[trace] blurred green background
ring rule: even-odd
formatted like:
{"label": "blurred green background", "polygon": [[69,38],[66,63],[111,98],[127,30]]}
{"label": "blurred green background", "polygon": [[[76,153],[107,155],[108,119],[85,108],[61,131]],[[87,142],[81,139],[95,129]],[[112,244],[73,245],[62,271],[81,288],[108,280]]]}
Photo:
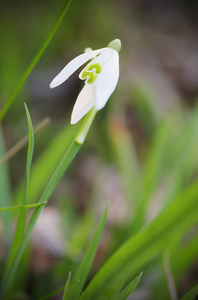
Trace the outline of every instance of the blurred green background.
{"label": "blurred green background", "polygon": [[[197,143],[198,113],[197,103],[198,89],[198,21],[197,17],[198,5],[196,1],[135,0],[85,1],[73,0],[66,15],[46,51],[24,85],[6,116],[2,126],[6,149],[10,148],[28,132],[23,102],[27,103],[34,126],[46,117],[51,117],[51,124],[36,136],[34,163],[47,165],[42,174],[35,173],[30,195],[30,203],[36,201],[45,185],[41,178],[43,174],[54,168],[60,157],[64,148],[64,137],[73,136],[79,125],[69,126],[71,111],[76,98],[84,84],[78,79],[78,71],[60,87],[50,90],[48,85],[54,77],[71,59],[83,52],[86,47],[94,49],[105,47],[111,40],[118,38],[123,42],[120,54],[120,78],[117,88],[105,108],[98,113],[85,144],[57,188],[39,220],[33,235],[32,243],[26,254],[28,264],[24,262],[21,268],[22,279],[15,286],[34,298],[46,293],[50,286],[55,288],[64,282],[67,272],[77,266],[91,233],[107,202],[111,201],[107,227],[93,266],[91,277],[106,259],[132,232],[136,232],[156,216],[161,209],[176,195],[197,178],[198,172]],[[6,102],[19,79],[51,28],[64,4],[64,1],[10,1],[1,2],[0,17],[0,76],[1,80],[0,107]],[[198,231],[194,229],[189,238],[192,243],[189,254],[185,255],[180,248],[173,251],[173,270],[179,295],[183,295],[198,278],[197,254],[198,245],[197,239],[192,240]],[[143,282],[132,299],[169,299],[165,278],[163,277],[161,257],[157,256],[146,268]],[[27,147],[23,147],[9,162],[10,189],[16,204],[25,169]],[[42,155],[47,157],[46,150],[53,143],[54,158],[49,156],[45,163],[39,160]],[[175,259],[174,251],[182,251],[182,263]],[[0,257],[4,258],[6,247],[2,245],[0,249]],[[139,209],[139,202],[143,208]],[[137,218],[136,211],[140,213]]]}

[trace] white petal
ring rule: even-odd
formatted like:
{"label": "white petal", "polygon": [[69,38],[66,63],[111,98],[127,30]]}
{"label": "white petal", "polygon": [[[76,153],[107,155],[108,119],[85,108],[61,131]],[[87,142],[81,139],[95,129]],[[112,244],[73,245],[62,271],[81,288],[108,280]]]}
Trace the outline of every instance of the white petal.
{"label": "white petal", "polygon": [[113,50],[113,54],[108,61],[104,66],[96,81],[94,82],[95,94],[95,106],[96,110],[99,110],[103,108],[111,95],[115,89],[116,86],[118,81],[119,75],[119,56],[117,52],[118,51],[111,49]]}
{"label": "white petal", "polygon": [[78,96],[72,112],[71,120],[71,124],[74,124],[78,122],[95,104],[94,99],[94,89],[93,85],[87,84],[85,84],[85,85]]}
{"label": "white petal", "polygon": [[102,66],[101,67],[105,66],[105,65],[109,60],[112,56],[115,50],[114,50],[110,48],[104,48],[104,50],[100,55],[93,59],[92,63],[95,64],[93,63],[98,63]]}
{"label": "white petal", "polygon": [[99,54],[106,48],[101,48],[103,49],[100,49],[84,53],[78,56],[68,63],[62,70],[53,80],[50,84],[50,88],[53,88],[61,84],[69,78],[77,69],[87,61]]}

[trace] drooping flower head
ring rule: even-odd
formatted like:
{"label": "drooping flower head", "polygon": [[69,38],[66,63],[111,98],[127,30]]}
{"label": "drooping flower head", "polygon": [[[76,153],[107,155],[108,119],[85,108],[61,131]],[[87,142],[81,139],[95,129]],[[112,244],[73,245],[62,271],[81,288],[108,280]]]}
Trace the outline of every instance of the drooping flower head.
{"label": "drooping flower head", "polygon": [[119,39],[115,39],[105,48],[100,49],[92,51],[89,51],[78,56],[68,63],[62,70],[53,80],[50,84],[50,88],[53,88],[61,84],[69,78],[77,69],[88,61],[91,60],[85,68],[80,72],[79,77],[81,80],[85,80],[85,84],[83,88],[78,96],[73,109],[71,119],[71,124],[76,124],[93,106],[97,110],[102,109],[105,105],[113,92],[117,84],[119,76],[119,52],[121,48],[121,43]]}

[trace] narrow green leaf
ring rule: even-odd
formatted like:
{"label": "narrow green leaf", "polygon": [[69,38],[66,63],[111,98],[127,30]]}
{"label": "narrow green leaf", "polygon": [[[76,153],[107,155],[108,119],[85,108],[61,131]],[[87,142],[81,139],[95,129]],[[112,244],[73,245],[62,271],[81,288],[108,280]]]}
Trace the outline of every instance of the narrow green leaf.
{"label": "narrow green leaf", "polygon": [[19,216],[15,233],[10,253],[8,259],[7,263],[6,272],[12,263],[12,261],[19,245],[24,233],[25,221],[25,212],[26,208],[25,206],[27,203],[28,191],[28,187],[30,171],[33,154],[34,148],[34,134],[33,127],[30,115],[27,107],[25,104],[25,109],[27,118],[29,135],[29,139],[27,156],[26,169],[26,174],[24,192],[23,196],[21,200],[21,208]]}
{"label": "narrow green leaf", "polygon": [[91,266],[101,237],[105,226],[108,212],[108,207],[106,207],[105,211],[99,223],[92,239],[87,249],[84,257],[74,277],[74,281],[78,281],[78,284],[73,285],[70,290],[69,299],[74,300],[79,299],[79,297],[83,289],[84,284],[85,282]]}
{"label": "narrow green leaf", "polygon": [[140,229],[143,225],[145,221],[145,217],[150,198],[153,191],[157,184],[160,177],[161,165],[166,148],[167,142],[169,138],[170,132],[169,123],[163,121],[157,132],[155,137],[147,159],[145,168],[142,176],[142,180],[140,188],[140,192],[139,196],[137,200],[137,206],[135,211],[135,215],[132,226],[132,232],[135,232]]}
{"label": "narrow green leaf", "polygon": [[[5,165],[0,165],[0,205],[2,206],[6,206],[11,205],[10,185],[10,182],[8,169],[7,164],[3,164]],[[3,213],[1,214],[1,218],[3,229],[2,234],[3,239],[3,243],[7,249],[11,236],[11,215],[7,213]],[[2,131],[0,126],[0,157],[3,156],[4,152],[4,144]]]}
{"label": "narrow green leaf", "polygon": [[52,291],[48,293],[43,296],[40,297],[36,300],[48,300],[55,296],[59,294],[63,291],[64,291],[65,287],[66,286],[61,286],[61,287]]}
{"label": "narrow green leaf", "polygon": [[69,298],[70,283],[71,279],[71,273],[70,271],[66,282],[66,283],[64,291],[64,294],[62,300],[68,300]]}
{"label": "narrow green leaf", "polygon": [[46,49],[53,37],[66,12],[72,0],[66,0],[62,10],[55,23],[44,42],[29,65],[20,79],[18,83],[15,88],[10,97],[0,112],[0,123],[12,104],[16,97],[19,91],[30,74],[33,69],[36,65]]}
{"label": "narrow green leaf", "polygon": [[181,300],[195,300],[195,298],[198,294],[198,284],[186,294],[183,296]]}
{"label": "narrow green leaf", "polygon": [[46,202],[42,202],[40,203],[31,204],[23,205],[16,206],[4,207],[0,207],[0,212],[14,210],[22,209],[27,208],[35,208],[41,205],[44,205],[48,203]]}
{"label": "narrow green leaf", "polygon": [[116,298],[116,300],[126,300],[135,289],[139,283],[141,279],[143,272],[141,272],[139,276],[138,276],[123,290]]}
{"label": "narrow green leaf", "polygon": [[126,280],[129,276],[133,276],[135,272],[138,272],[144,265],[150,261],[152,257],[164,249],[174,241],[179,241],[183,235],[197,223],[198,205],[197,196],[198,198],[198,181],[184,192],[165,208],[148,226],[127,240],[114,254],[99,271],[92,280],[80,298],[81,300],[96,299],[98,295],[104,294],[109,285],[120,276]]}

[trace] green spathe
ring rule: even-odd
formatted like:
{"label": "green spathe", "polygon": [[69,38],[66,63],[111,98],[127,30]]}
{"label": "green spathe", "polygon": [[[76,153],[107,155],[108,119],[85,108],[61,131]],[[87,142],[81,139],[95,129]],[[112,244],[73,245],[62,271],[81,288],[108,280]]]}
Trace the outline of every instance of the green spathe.
{"label": "green spathe", "polygon": [[115,50],[119,53],[121,49],[121,41],[118,39],[116,39],[112,41],[107,45],[109,46],[106,46]]}

